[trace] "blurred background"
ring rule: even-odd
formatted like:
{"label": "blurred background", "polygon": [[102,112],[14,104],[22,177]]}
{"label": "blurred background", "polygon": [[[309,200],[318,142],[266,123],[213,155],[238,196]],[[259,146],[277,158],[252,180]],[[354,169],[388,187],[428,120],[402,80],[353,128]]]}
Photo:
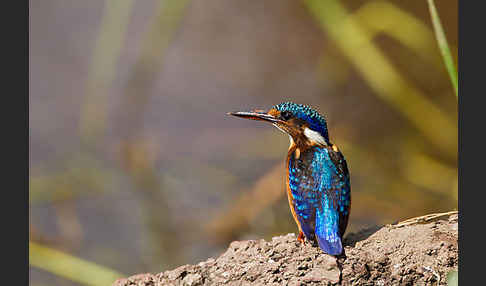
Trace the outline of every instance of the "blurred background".
{"label": "blurred background", "polygon": [[[193,264],[221,254],[232,240],[261,239],[297,231],[284,191],[284,161],[288,146],[288,137],[269,125],[228,117],[225,112],[269,107],[288,100],[313,106],[327,117],[331,141],[339,146],[347,160],[351,175],[352,209],[347,234],[372,225],[389,223],[434,212],[457,209],[457,96],[440,52],[426,1],[253,0],[249,1],[128,0],[46,1],[29,1],[30,24],[29,39],[29,132],[30,285],[109,285],[114,279],[144,272],[158,273],[183,264]],[[454,63],[457,67],[457,0],[436,2]]]}

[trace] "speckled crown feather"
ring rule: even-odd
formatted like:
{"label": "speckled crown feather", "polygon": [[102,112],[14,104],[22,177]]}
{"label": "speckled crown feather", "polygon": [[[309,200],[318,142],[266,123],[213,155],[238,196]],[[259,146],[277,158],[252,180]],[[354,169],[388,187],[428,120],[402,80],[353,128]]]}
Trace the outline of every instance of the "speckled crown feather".
{"label": "speckled crown feather", "polygon": [[328,135],[327,124],[326,120],[316,111],[310,107],[305,105],[293,103],[294,102],[283,102],[272,107],[279,111],[287,111],[292,112],[292,115],[309,123],[309,128],[320,133],[328,142],[329,140]]}

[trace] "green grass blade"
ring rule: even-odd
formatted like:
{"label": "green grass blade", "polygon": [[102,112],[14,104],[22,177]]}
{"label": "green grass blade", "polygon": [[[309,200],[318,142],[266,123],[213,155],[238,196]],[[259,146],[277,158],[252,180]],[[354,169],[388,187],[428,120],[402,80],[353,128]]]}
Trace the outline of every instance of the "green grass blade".
{"label": "green grass blade", "polygon": [[134,4],[134,0],[105,0],[103,15],[93,50],[86,86],[86,93],[84,101],[81,107],[81,111],[79,124],[81,139],[85,142],[89,144],[96,142],[105,131],[107,120],[107,116],[108,104],[107,97],[113,81],[116,76],[117,70],[116,66],[125,41],[126,32],[131,16]]}
{"label": "green grass blade", "polygon": [[306,0],[304,3],[318,24],[336,44],[343,54],[362,76],[367,83],[377,96],[390,106],[395,109],[420,131],[431,142],[446,154],[454,155],[457,151],[457,128],[452,120],[442,110],[408,79],[404,77],[386,56],[371,40],[361,26],[338,0]]}
{"label": "green grass blade", "polygon": [[[364,3],[357,9],[353,11],[352,15],[363,29],[372,41],[381,35],[385,35],[399,42],[405,47],[409,49],[419,56],[425,62],[442,67],[443,61],[440,54],[436,54],[437,48],[437,44],[433,30],[420,19],[413,14],[388,1],[382,0],[377,0]],[[407,26],[402,24],[407,22]]]}
{"label": "green grass blade", "polygon": [[445,63],[448,72],[457,98],[458,96],[458,81],[457,72],[453,62],[452,56],[447,41],[444,31],[442,27],[440,19],[433,0],[428,0],[428,4],[435,33],[438,43],[438,45]]}
{"label": "green grass blade", "polygon": [[458,271],[456,270],[451,270],[447,275],[447,286],[457,286],[458,284]]}
{"label": "green grass blade", "polygon": [[127,276],[108,268],[73,256],[65,253],[39,244],[31,241],[29,243],[29,264],[33,266],[44,270],[59,276],[79,283],[84,285],[101,286],[111,285],[115,280]]}

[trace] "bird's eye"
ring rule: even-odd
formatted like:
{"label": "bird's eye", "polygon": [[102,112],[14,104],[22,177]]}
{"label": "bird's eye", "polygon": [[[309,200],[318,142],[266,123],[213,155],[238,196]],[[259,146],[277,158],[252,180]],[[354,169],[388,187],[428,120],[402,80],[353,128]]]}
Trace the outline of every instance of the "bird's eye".
{"label": "bird's eye", "polygon": [[287,120],[291,118],[292,117],[292,113],[288,111],[282,111],[280,115],[282,119]]}

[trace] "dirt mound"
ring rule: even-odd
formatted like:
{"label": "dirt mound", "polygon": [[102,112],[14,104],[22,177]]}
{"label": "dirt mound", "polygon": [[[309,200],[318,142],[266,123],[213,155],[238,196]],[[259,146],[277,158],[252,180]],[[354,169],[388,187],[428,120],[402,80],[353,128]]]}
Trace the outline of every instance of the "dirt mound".
{"label": "dirt mound", "polygon": [[398,224],[372,228],[348,235],[344,240],[346,257],[335,258],[325,254],[318,248],[307,244],[303,245],[298,242],[294,234],[276,237],[269,241],[260,240],[238,241],[232,242],[226,252],[216,259],[211,258],[196,265],[186,265],[154,275],[150,274],[141,274],[115,281],[114,286],[145,285],[268,285],[420,285],[446,285],[446,276],[449,271],[458,269],[458,218],[456,213],[452,215],[430,216]]}

